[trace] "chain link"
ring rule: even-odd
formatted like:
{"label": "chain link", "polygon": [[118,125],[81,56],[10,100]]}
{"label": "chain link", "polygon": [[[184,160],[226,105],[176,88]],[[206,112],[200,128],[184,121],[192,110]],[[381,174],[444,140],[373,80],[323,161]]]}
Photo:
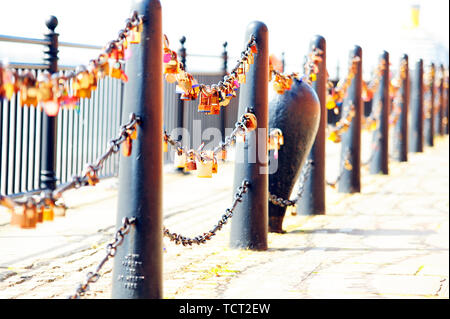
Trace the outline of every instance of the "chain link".
{"label": "chain link", "polygon": [[303,194],[305,186],[305,183],[310,174],[312,166],[314,165],[314,161],[312,160],[308,160],[304,167],[303,167],[299,183],[299,189],[297,195],[294,199],[290,200],[288,199],[284,199],[273,194],[272,195],[269,191],[269,202],[277,206],[283,207],[292,206],[296,205],[296,204],[301,198]]}
{"label": "chain link", "polygon": [[129,122],[121,126],[118,137],[110,140],[108,148],[105,153],[98,158],[95,163],[90,163],[86,164],[85,169],[81,175],[73,176],[71,182],[59,186],[54,191],[48,190],[43,190],[36,201],[31,197],[29,197],[24,200],[14,200],[8,197],[0,195],[0,204],[9,208],[13,208],[15,206],[23,206],[32,199],[31,201],[36,208],[54,203],[62,197],[63,193],[71,189],[77,189],[83,186],[91,185],[95,185],[98,181],[97,173],[102,169],[105,161],[114,154],[118,153],[120,146],[137,128],[137,125],[141,122],[140,118],[133,113],[131,113]]}
{"label": "chain link", "polygon": [[132,224],[134,224],[136,220],[135,217],[128,218],[124,217],[122,221],[122,225],[116,232],[115,237],[113,242],[107,244],[106,249],[106,256],[102,260],[96,267],[95,271],[88,272],[86,278],[85,282],[79,285],[76,290],[75,294],[68,297],[68,299],[78,299],[85,295],[86,291],[89,289],[89,285],[98,281],[101,276],[99,272],[106,262],[111,258],[115,257],[117,247],[123,243],[124,238],[129,232]]}
{"label": "chain link", "polygon": [[244,180],[238,190],[235,194],[233,202],[231,207],[226,209],[226,213],[222,215],[217,224],[208,232],[198,236],[194,238],[190,238],[174,232],[172,233],[168,228],[164,227],[163,234],[166,238],[167,237],[176,244],[181,244],[184,246],[190,246],[193,244],[198,244],[196,245],[204,244],[214,236],[232,217],[233,213],[239,202],[242,202],[244,193],[247,193],[250,183],[246,180]]}

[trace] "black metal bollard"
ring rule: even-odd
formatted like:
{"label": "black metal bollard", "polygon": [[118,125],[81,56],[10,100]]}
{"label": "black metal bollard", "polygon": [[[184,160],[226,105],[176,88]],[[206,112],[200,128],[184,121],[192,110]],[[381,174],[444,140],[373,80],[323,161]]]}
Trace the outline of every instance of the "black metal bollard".
{"label": "black metal bollard", "polygon": [[409,102],[410,97],[409,88],[409,66],[408,55],[405,54],[401,59],[400,64],[400,81],[399,94],[400,98],[399,105],[401,112],[395,127],[395,145],[394,158],[400,162],[404,162],[408,160],[408,124]]}
{"label": "black metal bollard", "polygon": [[[227,48],[228,44],[229,43],[225,42],[223,44],[222,61],[223,59],[222,73],[224,76],[228,74],[228,55]],[[226,136],[226,125],[227,119],[228,109],[227,109],[220,113],[220,128],[222,136]]]}
{"label": "black metal bollard", "polygon": [[[350,63],[352,63],[354,57],[359,57],[359,60],[354,77],[348,90],[348,94],[343,103],[342,116],[345,116],[348,111],[349,113],[352,104],[354,108],[354,115],[347,131],[342,134],[341,159],[340,167],[341,169],[338,185],[338,192],[345,193],[353,193],[361,191],[360,171],[361,163],[361,122],[363,106],[362,97],[362,51],[361,47],[356,45],[350,53]],[[346,162],[350,164],[351,168],[347,167]]]}
{"label": "black metal bollard", "polygon": [[247,195],[236,208],[234,217],[231,226],[230,247],[258,250],[267,250],[268,210],[268,157],[267,153],[268,101],[268,84],[269,70],[268,47],[269,34],[267,26],[263,23],[258,21],[253,21],[247,27],[245,38],[246,44],[252,35],[256,36],[257,53],[255,57],[254,62],[246,76],[246,83],[241,86],[239,98],[239,114],[245,113],[248,107],[252,107],[257,120],[257,129],[248,133],[245,142],[236,144],[236,157],[234,179],[234,188],[241,186],[243,179],[248,180],[250,184]]}
{"label": "black metal bollard", "polygon": [[[269,175],[269,191],[271,195],[284,199],[289,199],[293,188],[300,174],[302,166],[304,165],[315,139],[320,120],[320,104],[319,99],[312,87],[302,81],[294,80],[292,87],[282,95],[278,95],[269,103],[269,128],[279,128],[283,133],[284,143],[278,152],[278,159],[274,159],[274,151],[269,155],[271,171],[275,169],[277,170]],[[271,201],[269,204],[269,232],[283,233],[282,226],[287,207],[276,205]],[[307,181],[311,179],[311,175],[308,175]],[[301,210],[300,205],[296,209]],[[311,169],[315,166],[313,162]]]}
{"label": "black metal bollard", "polygon": [[[184,100],[180,98],[179,97],[177,104],[177,127],[179,128],[183,128],[184,126]],[[180,41],[181,47],[179,51],[179,53],[180,61],[185,69],[186,69],[186,49],[184,45],[186,41],[186,37],[184,36],[178,41]],[[178,135],[178,140],[182,140],[182,135]]]}
{"label": "black metal bollard", "polygon": [[423,60],[419,59],[416,63],[414,74],[412,81],[411,98],[410,126],[409,133],[409,152],[423,152],[424,115],[424,111],[423,76]]}
{"label": "black metal bollard", "polygon": [[424,80],[427,87],[426,90],[426,95],[424,96],[425,102],[424,106],[425,108],[424,112],[425,120],[425,141],[427,146],[434,146],[434,115],[433,117],[435,107],[434,103],[435,97],[435,88],[434,84],[435,78],[435,67],[434,63],[431,63],[429,72]]}
{"label": "black metal bollard", "polygon": [[382,73],[378,89],[374,97],[374,102],[373,107],[381,109],[378,119],[378,128],[374,131],[372,140],[373,146],[373,156],[370,163],[370,174],[383,174],[387,175],[389,172],[388,164],[389,156],[388,150],[389,116],[390,107],[389,86],[389,53],[385,50],[380,57],[380,60],[385,60],[385,67]]}
{"label": "black metal bollard", "polygon": [[138,137],[134,142],[131,156],[120,158],[117,224],[118,229],[122,224],[122,218],[127,217],[135,217],[136,221],[122,243],[117,249],[113,270],[112,299],[129,299],[162,298],[162,268],[163,264],[162,225],[162,187],[163,177],[162,173],[163,161],[162,145],[163,137],[163,114],[162,25],[161,5],[159,0],[141,0],[135,2],[132,6],[140,15],[144,15],[143,30],[140,44],[131,47],[133,56],[126,65],[126,69],[129,79],[124,91],[124,101],[123,118],[127,119],[132,112],[141,118],[141,123],[137,126]]}
{"label": "black metal bollard", "polygon": [[[57,128],[57,116],[48,116],[44,111],[42,126],[42,144],[41,159],[40,182],[40,188],[54,190],[56,187],[56,182],[57,180],[55,171],[56,169],[56,150]],[[58,38],[59,34],[54,31],[59,22],[55,16],[50,16],[46,22],[46,26],[49,28],[49,33],[45,34],[45,38],[50,41],[46,51],[44,52],[46,56],[44,60],[48,62],[48,70],[50,74],[58,72]]]}
{"label": "black metal bollard", "polygon": [[312,82],[312,86],[315,91],[320,102],[320,119],[314,143],[309,154],[308,159],[312,161],[313,165],[311,166],[309,175],[305,182],[303,195],[298,206],[298,212],[302,214],[309,215],[326,214],[325,195],[325,149],[327,118],[326,98],[328,77],[326,63],[326,39],[318,34],[311,42],[310,46],[312,51],[315,48],[322,50],[322,60],[318,65],[318,71],[316,81]]}
{"label": "black metal bollard", "polygon": [[[183,99],[179,98],[178,97],[177,104],[177,108],[176,112],[177,120],[177,128],[179,133],[177,137],[178,141],[182,141],[183,139],[184,117],[184,111],[185,103]],[[180,41],[181,46],[179,50],[178,54],[180,58],[180,62],[186,70],[186,49],[184,45],[186,41],[186,37],[182,36],[179,41]],[[179,173],[185,175],[190,173],[186,171],[185,172],[184,168],[176,167],[174,170]]]}
{"label": "black metal bollard", "polygon": [[444,135],[444,127],[443,123],[444,115],[444,74],[445,70],[443,64],[441,64],[439,70],[439,77],[437,89],[436,91],[438,99],[437,104],[435,108],[434,121],[434,129],[435,135]]}

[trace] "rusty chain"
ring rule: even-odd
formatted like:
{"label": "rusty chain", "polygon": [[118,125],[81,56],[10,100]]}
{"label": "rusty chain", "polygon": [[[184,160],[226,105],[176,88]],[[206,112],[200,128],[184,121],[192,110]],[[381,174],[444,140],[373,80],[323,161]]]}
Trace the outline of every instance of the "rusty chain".
{"label": "rusty chain", "polygon": [[15,206],[22,206],[30,203],[38,208],[42,206],[53,204],[62,197],[63,193],[73,188],[77,189],[83,186],[91,185],[94,186],[98,181],[97,173],[102,169],[105,161],[114,154],[118,153],[120,149],[120,145],[137,129],[137,125],[141,122],[141,119],[133,113],[131,113],[129,122],[120,127],[119,136],[110,140],[108,150],[97,159],[95,163],[90,163],[85,166],[85,169],[82,174],[73,176],[71,182],[61,185],[54,190],[43,190],[36,201],[31,197],[29,197],[24,200],[17,200],[4,196],[0,195],[0,204],[11,209]]}
{"label": "rusty chain", "polygon": [[[219,145],[213,149],[213,157],[223,150],[225,150],[236,142],[236,138],[238,134],[242,133],[246,133],[250,130],[247,126],[249,121],[246,114],[250,113],[253,114],[253,108],[249,107],[244,115],[242,115],[240,119],[235,123],[235,127],[229,136],[226,136],[224,142],[219,143]],[[213,160],[206,155],[202,154],[194,150],[189,150],[185,147],[184,147],[180,141],[176,140],[164,130],[164,139],[170,144],[175,147],[177,151],[189,152],[193,152],[197,159],[202,159]]]}
{"label": "rusty chain", "polygon": [[299,189],[297,195],[294,199],[290,200],[288,199],[284,199],[273,194],[272,195],[269,191],[269,202],[277,206],[284,207],[297,205],[295,204],[300,200],[302,196],[304,191],[305,183],[310,173],[311,169],[314,164],[313,160],[308,160],[304,167],[302,168],[302,172],[300,178],[299,185]]}
{"label": "rusty chain", "polygon": [[94,272],[88,272],[86,278],[85,282],[81,284],[77,287],[76,292],[72,295],[67,298],[69,299],[78,299],[83,296],[89,288],[89,285],[98,281],[101,276],[99,272],[104,265],[109,259],[114,257],[116,253],[117,249],[123,242],[124,238],[129,232],[131,227],[136,221],[135,217],[128,218],[124,217],[122,221],[122,225],[116,232],[115,237],[113,242],[107,244],[106,249],[106,255],[97,266]]}
{"label": "rusty chain", "polygon": [[194,238],[187,237],[180,234],[174,232],[172,233],[168,228],[164,227],[163,231],[163,235],[173,241],[177,244],[181,244],[184,246],[190,246],[193,244],[198,244],[196,245],[204,244],[214,236],[232,217],[233,213],[239,202],[242,202],[243,196],[247,192],[250,185],[248,181],[244,180],[241,185],[238,189],[237,193],[235,193],[234,200],[230,208],[227,208],[225,213],[214,227],[208,232],[198,236]]}

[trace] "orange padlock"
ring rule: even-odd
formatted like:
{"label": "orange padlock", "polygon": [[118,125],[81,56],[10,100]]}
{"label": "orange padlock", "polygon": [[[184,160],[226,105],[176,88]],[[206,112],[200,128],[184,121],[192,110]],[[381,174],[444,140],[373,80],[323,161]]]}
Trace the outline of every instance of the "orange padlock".
{"label": "orange padlock", "polygon": [[43,221],[53,221],[54,219],[54,211],[52,207],[44,207],[43,210]]}

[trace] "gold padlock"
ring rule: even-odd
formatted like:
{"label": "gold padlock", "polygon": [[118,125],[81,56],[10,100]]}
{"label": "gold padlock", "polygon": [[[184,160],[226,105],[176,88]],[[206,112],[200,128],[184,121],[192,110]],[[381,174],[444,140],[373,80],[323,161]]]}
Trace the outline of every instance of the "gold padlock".
{"label": "gold padlock", "polygon": [[52,205],[43,208],[43,221],[53,221],[54,219],[54,211]]}
{"label": "gold padlock", "polygon": [[163,151],[164,153],[168,152],[168,139],[166,135],[164,135],[163,140]]}
{"label": "gold padlock", "polygon": [[177,151],[175,152],[174,161],[174,166],[177,168],[184,168],[186,165],[186,154],[182,151]]}
{"label": "gold padlock", "polygon": [[213,165],[213,161],[209,160],[203,160],[203,159],[199,161],[198,170],[197,168],[198,174],[197,176],[201,178],[211,178],[212,176]]}
{"label": "gold padlock", "polygon": [[11,221],[11,226],[16,226],[27,229],[36,227],[37,219],[37,214],[36,207],[32,204],[27,203],[23,205],[17,206],[12,210]]}
{"label": "gold padlock", "polygon": [[54,207],[54,213],[55,217],[62,217],[66,216],[66,212],[67,208],[65,204],[63,203],[56,203]]}
{"label": "gold padlock", "polygon": [[190,150],[187,155],[187,158],[185,167],[185,171],[187,172],[195,170],[197,170],[197,168],[195,156],[194,152],[191,150]]}

